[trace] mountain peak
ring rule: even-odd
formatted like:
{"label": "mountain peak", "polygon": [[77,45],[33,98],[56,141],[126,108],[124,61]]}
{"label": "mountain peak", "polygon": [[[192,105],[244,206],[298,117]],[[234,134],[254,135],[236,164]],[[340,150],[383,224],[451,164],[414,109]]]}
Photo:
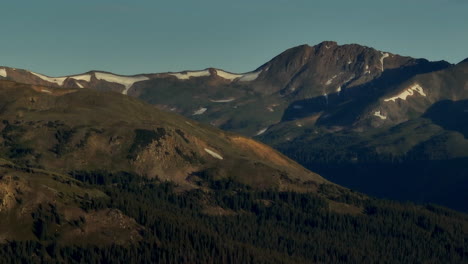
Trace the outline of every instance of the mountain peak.
{"label": "mountain peak", "polygon": [[333,41],[324,41],[316,45],[316,47],[322,47],[329,48],[339,46],[337,42]]}

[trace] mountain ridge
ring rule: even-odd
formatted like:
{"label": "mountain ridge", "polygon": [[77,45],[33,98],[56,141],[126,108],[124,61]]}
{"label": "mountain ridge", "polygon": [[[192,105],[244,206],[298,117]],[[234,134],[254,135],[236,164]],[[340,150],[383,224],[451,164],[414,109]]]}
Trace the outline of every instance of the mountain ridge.
{"label": "mountain ridge", "polygon": [[[286,118],[281,113],[291,107],[289,113],[294,115],[295,109],[294,101],[307,100],[314,98],[321,104],[326,103],[327,109],[329,100],[341,103],[348,99],[339,99],[347,94],[353,98],[355,93],[359,98],[369,93],[369,89],[383,89],[381,85],[390,86],[399,81],[407,79],[417,74],[446,68],[452,65],[443,61],[435,62],[396,55],[355,44],[340,45],[332,41],[326,41],[314,46],[302,45],[291,48],[276,56],[253,71],[240,74],[209,67],[205,70],[142,74],[127,76],[101,71],[90,71],[86,73],[60,77],[50,77],[21,70],[14,71],[4,67],[5,73],[1,78],[24,83],[38,84],[55,87],[90,88],[105,91],[114,91],[140,98],[165,110],[172,111],[221,128],[225,130],[230,130],[250,136],[254,136],[264,129],[280,122]],[[247,113],[253,111],[259,112],[258,120],[251,120]],[[170,94],[175,92],[179,94],[176,99]],[[358,116],[354,115],[349,117],[356,120]],[[366,88],[374,82],[374,87]]]}
{"label": "mountain ridge", "polygon": [[[50,79],[67,79],[65,78],[75,79],[72,77],[80,76],[88,74],[103,73],[112,74],[116,76],[125,77],[148,76],[168,75],[180,73],[179,74],[194,72],[211,71],[221,71],[229,74],[236,75],[243,75],[260,71],[260,70],[273,61],[277,58],[289,52],[289,51],[305,49],[309,51],[309,54],[313,50],[317,54],[321,52],[325,49],[336,48],[351,48],[358,49],[371,50],[382,53],[388,53],[390,56],[395,54],[376,50],[374,48],[357,44],[356,43],[340,45],[334,41],[324,41],[313,46],[306,44],[299,45],[286,50],[279,55],[275,57],[253,70],[242,73],[236,73],[229,71],[224,70],[220,68],[213,67],[209,67],[204,69],[190,70],[186,70],[171,72],[173,71],[165,72],[153,72],[133,74],[128,75],[126,74],[118,74],[114,73],[104,70],[91,70],[81,73],[77,73],[68,75],[58,76],[56,77],[34,72],[32,71],[8,67],[6,66],[0,66],[4,70],[8,70],[8,72],[18,71],[17,70],[30,72],[31,73],[41,75]],[[412,58],[407,56],[403,57],[398,55],[394,55],[404,58]],[[0,76],[1,77],[8,78],[8,73],[7,76]],[[425,59],[416,59],[419,60],[424,60],[430,62]],[[443,61],[438,62],[448,63],[449,62]],[[215,73],[210,76],[217,75]]]}

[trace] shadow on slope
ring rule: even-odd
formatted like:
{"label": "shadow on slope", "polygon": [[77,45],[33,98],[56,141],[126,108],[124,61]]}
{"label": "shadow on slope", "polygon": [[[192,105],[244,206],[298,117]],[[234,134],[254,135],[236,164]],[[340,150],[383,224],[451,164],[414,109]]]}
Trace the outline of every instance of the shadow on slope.
{"label": "shadow on slope", "polygon": [[400,163],[380,162],[338,164],[334,163],[327,164],[323,163],[312,163],[304,164],[307,168],[312,169],[329,180],[343,186],[374,196],[381,198],[395,199],[402,201],[410,201],[418,203],[435,203],[468,213],[468,188],[467,190],[468,182],[468,158],[458,158],[460,159],[413,161]]}
{"label": "shadow on slope", "polygon": [[429,108],[423,116],[424,117],[429,119],[436,124],[448,130],[453,130],[459,132],[463,134],[465,138],[468,138],[468,100],[454,101],[449,100],[445,100],[436,103]]}

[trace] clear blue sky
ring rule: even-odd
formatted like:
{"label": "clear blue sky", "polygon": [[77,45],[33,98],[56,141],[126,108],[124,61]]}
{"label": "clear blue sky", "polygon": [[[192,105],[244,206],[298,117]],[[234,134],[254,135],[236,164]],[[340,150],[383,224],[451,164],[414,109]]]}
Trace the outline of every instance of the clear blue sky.
{"label": "clear blue sky", "polygon": [[23,68],[53,76],[79,73],[94,69],[105,70],[123,74],[175,71],[216,67],[235,72],[243,72],[253,70],[287,48],[302,44],[314,45],[324,40],[333,40],[341,44],[356,43],[399,54],[436,60],[446,60],[455,64],[468,56],[468,0],[328,0],[324,1],[300,0],[176,0],[164,1],[152,0],[17,0],[1,2],[0,28],[2,35],[0,45],[0,65]]}

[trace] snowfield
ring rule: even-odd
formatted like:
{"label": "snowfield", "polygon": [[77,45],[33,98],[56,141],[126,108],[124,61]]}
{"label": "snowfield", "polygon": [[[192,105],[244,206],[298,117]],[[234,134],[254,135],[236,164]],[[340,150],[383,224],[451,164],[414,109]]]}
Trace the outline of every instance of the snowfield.
{"label": "snowfield", "polygon": [[375,113],[374,111],[374,116],[378,117],[383,120],[387,119],[387,117],[381,114],[381,111],[376,111]]}
{"label": "snowfield", "polygon": [[231,73],[220,70],[217,69],[216,71],[218,76],[225,79],[230,80],[234,80],[243,76],[244,75],[240,74]]}
{"label": "snowfield", "polygon": [[[119,84],[123,85],[125,88],[122,94],[127,94],[128,91],[134,83],[141,81],[149,80],[149,78],[145,76],[121,76],[109,73],[96,72],[95,75],[96,79]],[[72,76],[58,77],[50,77],[34,72],[29,72],[32,74],[46,81],[58,84],[59,86],[63,86],[64,81],[68,79],[73,79],[79,88],[85,88],[77,81],[82,81],[91,82],[91,74],[76,75]]]}
{"label": "snowfield", "polygon": [[263,72],[261,71],[256,71],[258,72],[253,72],[244,74],[239,80],[239,81],[243,82],[247,82],[256,80],[261,73]]}
{"label": "snowfield", "polygon": [[205,70],[201,71],[192,71],[177,73],[171,73],[168,75],[174,76],[178,79],[183,80],[187,80],[191,78],[192,77],[206,77],[211,75],[212,74],[208,71],[210,70]]}
{"label": "snowfield", "polygon": [[396,96],[390,98],[384,99],[385,102],[392,101],[396,102],[397,99],[406,100],[408,96],[411,96],[417,93],[418,93],[422,96],[426,97],[426,95],[422,87],[418,84],[415,84],[413,85],[401,93]]}
{"label": "snowfield", "polygon": [[239,74],[226,72],[221,70],[216,70],[218,76],[231,81],[238,79],[238,81],[243,82],[247,82],[256,80],[262,71],[252,72],[247,73],[243,74]]}
{"label": "snowfield", "polygon": [[384,59],[390,56],[389,53],[383,53],[382,51],[382,57],[380,59],[381,66],[381,70],[384,71]]}
{"label": "snowfield", "polygon": [[85,74],[81,75],[70,76],[68,77],[75,80],[79,80],[89,82],[91,81],[91,75],[89,74]]}
{"label": "snowfield", "polygon": [[[232,73],[224,71],[219,69],[215,69],[216,71],[217,76],[218,76],[224,79],[231,81],[237,80],[241,82],[247,82],[256,80],[261,73],[262,71],[251,72],[243,74]],[[198,77],[206,77],[211,76],[211,74],[209,70],[205,70],[201,71],[194,71],[175,73],[171,73],[168,75],[174,76],[179,79],[182,80],[187,80],[193,77],[195,78]]]}
{"label": "snowfield", "polygon": [[36,76],[45,81],[58,84],[60,86],[62,86],[64,81],[69,77],[56,77],[58,78],[50,77],[37,73],[33,72],[29,72],[32,74]]}
{"label": "snowfield", "polygon": [[126,95],[128,91],[134,83],[142,81],[149,80],[149,78],[145,76],[120,76],[108,73],[95,72],[95,76],[97,79],[120,84],[124,86],[125,86],[125,90],[121,93]]}

